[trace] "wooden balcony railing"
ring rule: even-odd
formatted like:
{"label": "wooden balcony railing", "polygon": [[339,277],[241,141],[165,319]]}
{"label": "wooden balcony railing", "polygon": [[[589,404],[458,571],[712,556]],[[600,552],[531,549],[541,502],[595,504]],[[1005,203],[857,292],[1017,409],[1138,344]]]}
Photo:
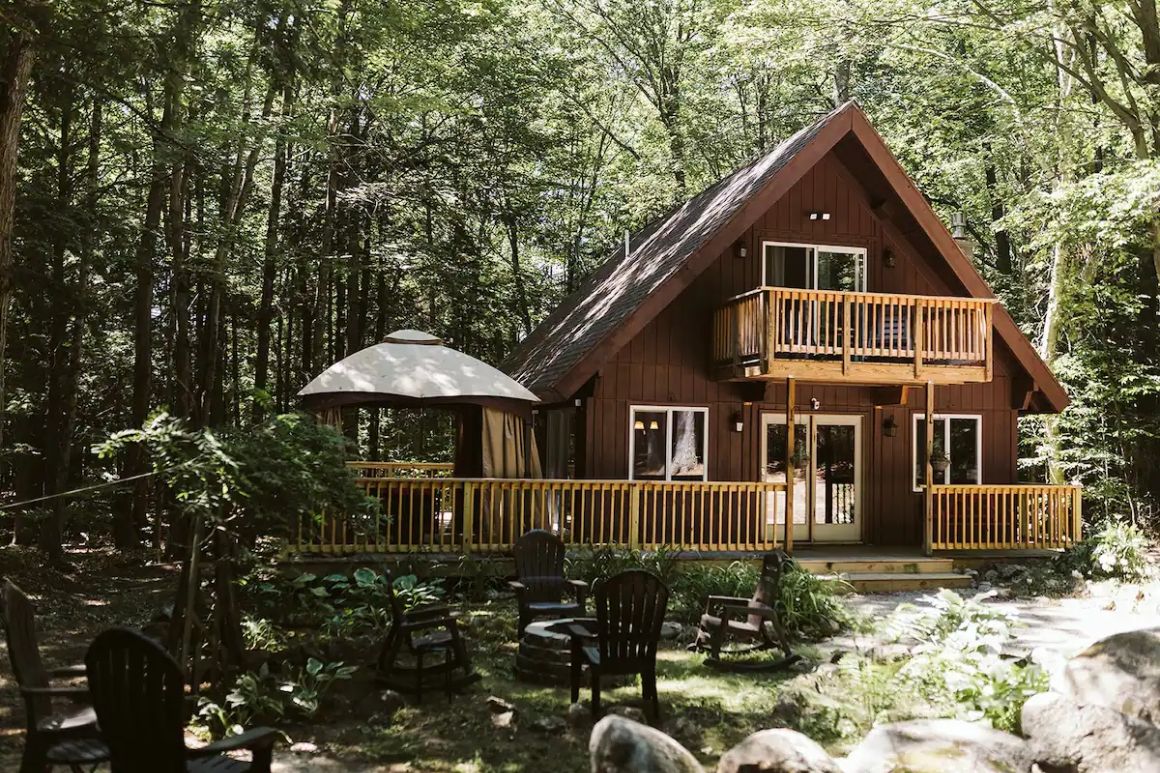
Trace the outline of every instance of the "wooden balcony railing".
{"label": "wooden balcony railing", "polygon": [[767,551],[776,546],[772,497],[786,488],[781,483],[425,478],[359,477],[357,483],[382,504],[378,515],[361,523],[342,515],[324,515],[300,521],[287,549],[293,553],[434,552],[438,553],[509,552],[517,538],[531,528],[543,528],[561,536],[568,545],[606,545],[628,548],[653,549],[664,546],[693,550]]}
{"label": "wooden balcony railing", "polygon": [[765,286],[730,299],[716,311],[713,324],[712,357],[714,367],[758,368],[760,374],[776,374],[778,359],[785,360],[788,368],[804,359],[833,363],[835,367],[818,375],[870,376],[885,380],[908,378],[920,381],[928,369],[959,369],[958,377],[944,373],[942,381],[989,381],[992,363],[992,311],[995,300],[855,292],[819,291]]}
{"label": "wooden balcony railing", "polygon": [[1068,485],[936,485],[932,487],[931,512],[928,517],[928,528],[931,536],[930,547],[935,550],[990,549],[1058,549],[1070,547],[1081,539],[1081,487]]}

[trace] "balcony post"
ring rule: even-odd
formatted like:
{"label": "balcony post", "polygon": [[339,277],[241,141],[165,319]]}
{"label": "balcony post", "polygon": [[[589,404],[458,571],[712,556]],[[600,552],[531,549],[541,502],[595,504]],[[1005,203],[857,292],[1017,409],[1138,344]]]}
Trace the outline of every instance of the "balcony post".
{"label": "balcony post", "polygon": [[986,303],[984,307],[985,335],[985,378],[989,384],[993,379],[993,303]]}
{"label": "balcony post", "polygon": [[640,499],[643,494],[642,490],[637,483],[630,483],[628,488],[629,502],[629,548],[636,548],[639,546],[640,508]]}
{"label": "balcony post", "polygon": [[923,351],[925,335],[924,328],[924,313],[925,303],[920,299],[915,301],[914,312],[914,375],[916,379],[921,375],[923,359]]}
{"label": "balcony post", "polygon": [[932,555],[933,523],[933,468],[931,462],[931,456],[933,451],[934,419],[934,381],[927,381],[925,392],[925,461],[924,470],[925,482],[923,499],[925,528],[924,535],[924,549],[927,556]]}
{"label": "balcony post", "polygon": [[842,338],[842,372],[844,376],[849,372],[851,357],[851,329],[850,325],[851,315],[851,298],[849,294],[843,294]]}
{"label": "balcony post", "polygon": [[765,320],[766,326],[765,335],[764,370],[767,374],[775,357],[775,345],[777,330],[777,305],[773,291],[767,288],[763,288],[762,297],[765,308]]}
{"label": "balcony post", "polygon": [[796,380],[792,377],[787,377],[786,382],[786,450],[785,466],[786,472],[786,481],[785,534],[784,549],[787,554],[792,554],[793,546],[793,532],[795,488],[794,481],[795,421],[796,395]]}

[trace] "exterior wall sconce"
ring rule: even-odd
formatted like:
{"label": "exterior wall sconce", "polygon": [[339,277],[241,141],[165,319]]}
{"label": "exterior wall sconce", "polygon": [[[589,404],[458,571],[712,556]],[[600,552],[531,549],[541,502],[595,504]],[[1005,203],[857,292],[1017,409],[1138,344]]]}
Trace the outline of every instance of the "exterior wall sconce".
{"label": "exterior wall sconce", "polygon": [[734,411],[729,418],[733,426],[733,430],[738,433],[742,432],[744,427],[743,417],[740,411]]}
{"label": "exterior wall sconce", "polygon": [[830,220],[831,216],[830,212],[814,211],[810,211],[808,214],[808,219],[812,221],[826,221]]}
{"label": "exterior wall sconce", "polygon": [[741,259],[747,258],[749,253],[748,246],[745,242],[739,241],[734,243],[733,249],[735,257]]}
{"label": "exterior wall sconce", "polygon": [[884,248],[883,253],[883,261],[885,266],[889,268],[895,267],[896,263],[896,258],[894,252],[888,248]]}
{"label": "exterior wall sconce", "polygon": [[820,401],[815,397],[811,397],[810,400],[811,410],[818,411],[821,407]]}
{"label": "exterior wall sconce", "polygon": [[898,424],[893,415],[888,415],[883,424],[883,433],[884,437],[892,438],[897,436]]}

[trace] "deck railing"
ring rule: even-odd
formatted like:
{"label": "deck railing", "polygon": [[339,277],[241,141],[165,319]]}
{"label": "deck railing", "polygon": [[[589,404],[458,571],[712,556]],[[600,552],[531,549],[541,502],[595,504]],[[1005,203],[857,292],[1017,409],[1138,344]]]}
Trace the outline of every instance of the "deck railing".
{"label": "deck railing", "polygon": [[858,292],[820,291],[778,287],[763,287],[734,297],[716,310],[713,328],[712,358],[715,365],[768,364],[779,357],[827,359],[842,362],[845,367],[852,362],[913,364],[916,372],[926,364],[987,365],[991,360],[993,299],[980,299]]}
{"label": "deck railing", "polygon": [[691,482],[428,478],[358,477],[358,484],[381,503],[379,514],[360,523],[344,515],[325,515],[301,520],[288,546],[291,553],[447,552],[508,552],[518,537],[531,528],[544,528],[560,536],[568,545],[606,545],[628,548],[653,549],[664,546],[693,550],[768,551],[777,545],[773,519],[776,495],[785,491],[784,484],[757,482]]}
{"label": "deck railing", "polygon": [[1057,549],[1070,547],[1081,539],[1081,487],[1068,485],[934,485],[932,489],[930,522],[931,548],[936,550],[1011,549]]}

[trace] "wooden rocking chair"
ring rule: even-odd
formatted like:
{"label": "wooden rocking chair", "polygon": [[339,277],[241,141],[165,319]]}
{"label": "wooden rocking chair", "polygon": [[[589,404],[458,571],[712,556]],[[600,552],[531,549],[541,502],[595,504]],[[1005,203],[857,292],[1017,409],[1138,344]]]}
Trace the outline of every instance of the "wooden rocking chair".
{"label": "wooden rocking chair", "polygon": [[571,640],[571,699],[574,704],[579,698],[583,667],[589,668],[591,683],[591,711],[593,716],[599,716],[601,708],[601,678],[605,675],[641,675],[643,697],[650,709],[649,713],[654,723],[659,717],[659,700],[656,683],[656,655],[670,591],[657,575],[641,570],[629,570],[610,577],[596,587],[595,600],[597,616],[595,632],[579,622],[567,627]]}
{"label": "wooden rocking chair", "polygon": [[[125,629],[110,629],[97,636],[85,657],[90,692],[103,737],[109,748],[112,773],[270,773],[272,761],[272,747],[282,734],[272,728],[255,728],[197,749],[186,748],[184,737],[186,718],[185,683],[180,665],[160,644],[137,632]],[[244,762],[228,757],[226,752],[251,750],[252,762]]]}
{"label": "wooden rocking chair", "polygon": [[[760,576],[752,598],[709,596],[700,623],[698,637],[690,649],[710,651],[705,665],[732,671],[764,671],[785,668],[801,659],[793,653],[775,607],[779,595],[780,579],[791,559],[782,551],[778,550],[764,555]],[[756,662],[739,659],[747,654],[779,648],[784,654],[783,658]]]}
{"label": "wooden rocking chair", "polygon": [[[40,656],[33,605],[27,595],[8,579],[4,586],[4,622],[8,652],[15,678],[25,703],[26,725],[25,745],[20,768],[21,773],[43,773],[49,764],[65,766],[75,770],[107,759],[107,751],[98,738],[96,715],[91,707],[87,707],[89,692],[86,686],[52,686],[51,680],[81,677],[86,673],[83,664],[49,670],[45,668]],[[79,700],[83,704],[62,712],[54,712],[53,698]]]}
{"label": "wooden rocking chair", "polygon": [[[517,580],[508,583],[516,595],[519,611],[517,639],[522,638],[526,626],[538,617],[584,617],[588,586],[584,581],[564,579],[565,546],[562,540],[544,529],[533,529],[522,535],[515,544],[514,555]],[[565,600],[565,595],[570,592],[573,600]]]}
{"label": "wooden rocking chair", "polygon": [[[478,680],[481,676],[472,670],[465,645],[458,628],[457,621],[447,606],[429,605],[406,611],[395,592],[390,572],[384,571],[392,615],[391,623],[378,660],[378,680],[386,687],[416,696],[416,700],[421,702],[424,688],[437,680],[441,682],[449,700],[453,691]],[[408,665],[401,662],[405,653],[414,658],[414,665]],[[442,662],[436,663],[430,659],[442,655]]]}

